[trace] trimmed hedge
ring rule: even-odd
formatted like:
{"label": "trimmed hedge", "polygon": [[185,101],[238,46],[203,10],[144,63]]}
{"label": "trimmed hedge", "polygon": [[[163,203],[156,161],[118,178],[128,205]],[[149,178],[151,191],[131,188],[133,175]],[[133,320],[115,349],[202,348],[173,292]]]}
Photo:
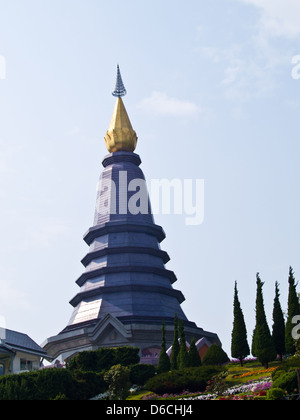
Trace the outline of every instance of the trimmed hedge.
{"label": "trimmed hedge", "polygon": [[201,392],[205,391],[208,382],[211,377],[222,372],[223,368],[215,366],[203,366],[196,368],[188,368],[181,370],[172,371],[167,373],[160,374],[152,378],[146,382],[145,387],[148,390],[160,395],[167,393],[179,393],[187,390],[193,392]]}
{"label": "trimmed hedge", "polygon": [[295,371],[291,371],[287,373],[284,373],[280,376],[274,381],[271,389],[279,388],[283,390],[283,391],[287,391],[290,395],[297,393],[298,387],[297,372]]}
{"label": "trimmed hedge", "polygon": [[267,400],[273,400],[271,401],[278,400],[282,400],[284,398],[285,394],[283,390],[279,388],[271,388],[267,393]]}
{"label": "trimmed hedge", "polygon": [[281,363],[276,370],[272,373],[272,378],[274,382],[277,378],[278,378],[283,374],[296,369],[300,369],[300,358],[291,357],[291,358]]}
{"label": "trimmed hedge", "polygon": [[91,372],[71,371],[67,369],[60,369],[53,368],[32,372],[28,372],[17,375],[9,375],[0,378],[0,400],[52,400],[60,396],[70,400],[85,400],[105,391],[106,385],[102,374],[98,374]]}
{"label": "trimmed hedge", "polygon": [[68,366],[70,370],[78,370],[96,372],[100,373],[101,372],[109,370],[111,367],[119,364],[123,366],[129,366],[134,364],[138,364],[140,360],[139,354],[139,349],[131,347],[118,347],[116,348],[102,348],[98,350],[92,351],[85,351],[81,352],[69,361],[69,366]]}
{"label": "trimmed hedge", "polygon": [[150,365],[144,364],[138,364],[130,366],[130,380],[133,385],[138,385],[143,386],[150,378],[154,377],[156,373],[156,369],[154,365],[148,364]]}

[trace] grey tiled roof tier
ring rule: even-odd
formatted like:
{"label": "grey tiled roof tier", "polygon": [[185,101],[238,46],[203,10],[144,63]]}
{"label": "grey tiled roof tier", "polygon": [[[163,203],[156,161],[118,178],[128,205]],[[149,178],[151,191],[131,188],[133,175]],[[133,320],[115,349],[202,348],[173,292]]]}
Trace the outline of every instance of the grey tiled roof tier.
{"label": "grey tiled roof tier", "polygon": [[[85,270],[75,283],[81,288],[69,303],[75,308],[68,324],[58,335],[47,340],[44,347],[49,354],[56,358],[59,354],[68,358],[72,351],[105,346],[130,345],[137,346],[143,349],[147,346],[161,347],[161,326],[164,321],[167,328],[167,340],[171,340],[175,314],[184,321],[187,337],[199,339],[205,337],[212,342],[220,343],[216,334],[205,331],[187,318],[181,306],[185,299],[181,291],[174,289],[173,285],[177,279],[173,271],[166,269],[165,265],[170,259],[167,253],[159,246],[166,236],[164,230],[155,224],[147,191],[146,193],[147,211],[139,212],[124,212],[136,191],[128,191],[130,182],[145,183],[145,176],[140,168],[141,158],[133,152],[115,152],[105,157],[103,161],[104,168],[99,183],[94,223],[83,237],[90,250],[82,260]],[[125,195],[121,186],[127,190]]]}
{"label": "grey tiled roof tier", "polygon": [[12,351],[22,351],[39,355],[42,357],[46,357],[46,352],[33,340],[26,334],[15,331],[9,329],[5,329],[5,338],[2,344]]}
{"label": "grey tiled roof tier", "polygon": [[[128,192],[128,186],[132,180],[146,180],[140,167],[141,161],[137,154],[129,152],[117,152],[107,156],[103,162],[104,170],[100,178],[94,224],[83,238],[90,246],[90,250],[83,260],[86,270],[76,282],[81,288],[80,292],[69,302],[76,308],[69,325],[73,325],[90,316],[92,321],[96,318],[101,318],[109,312],[120,319],[124,317],[143,318],[154,316],[162,321],[166,318],[173,318],[176,312],[182,319],[188,321],[180,306],[185,299],[182,293],[171,286],[177,281],[174,272],[166,269],[165,264],[169,259],[168,254],[160,249],[159,243],[165,238],[165,234],[160,226],[155,225],[147,192],[148,213],[131,214],[128,210],[126,214],[120,212],[121,206],[119,201],[120,191],[120,174],[126,174],[127,201],[135,192]],[[111,193],[110,187],[112,183],[116,188],[116,211],[103,211],[104,206],[110,205]]]}

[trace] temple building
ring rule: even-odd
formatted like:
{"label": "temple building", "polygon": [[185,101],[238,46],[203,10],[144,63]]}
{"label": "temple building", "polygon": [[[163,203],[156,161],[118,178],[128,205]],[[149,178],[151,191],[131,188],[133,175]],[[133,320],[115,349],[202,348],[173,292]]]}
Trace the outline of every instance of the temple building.
{"label": "temple building", "polygon": [[81,351],[97,349],[103,347],[132,346],[140,348],[141,361],[156,360],[160,351],[162,321],[166,326],[166,340],[168,346],[172,344],[174,331],[173,327],[175,314],[184,322],[187,340],[205,338],[207,342],[221,344],[216,334],[205,331],[194,323],[188,320],[181,307],[185,299],[182,292],[172,287],[177,281],[174,273],[165,267],[169,260],[169,255],[159,246],[166,236],[163,228],[155,224],[146,187],[145,177],[140,167],[141,161],[140,156],[134,153],[137,145],[137,135],[132,126],[122,99],[126,92],[118,65],[116,85],[113,95],[117,98],[110,125],[105,137],[105,143],[109,153],[103,160],[103,170],[99,182],[94,223],[84,236],[84,240],[89,247],[88,253],[82,260],[85,270],[76,282],[80,288],[77,294],[70,302],[74,309],[68,324],[58,335],[47,339],[43,345],[44,351],[53,358],[62,361]]}

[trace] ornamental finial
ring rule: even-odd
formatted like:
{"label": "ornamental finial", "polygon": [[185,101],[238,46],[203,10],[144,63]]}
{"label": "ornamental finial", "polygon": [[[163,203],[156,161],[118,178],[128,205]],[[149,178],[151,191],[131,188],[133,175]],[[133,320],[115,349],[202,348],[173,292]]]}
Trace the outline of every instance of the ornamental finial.
{"label": "ornamental finial", "polygon": [[117,73],[115,89],[112,93],[113,96],[121,98],[127,94],[127,92],[123,83],[120,71],[119,65],[117,65]]}
{"label": "ornamental finial", "polygon": [[118,98],[117,100],[109,128],[105,136],[105,142],[109,153],[114,153],[120,151],[134,152],[137,145],[137,140],[138,140],[136,132],[133,129],[125,107],[122,98],[127,93],[123,83],[119,67],[119,64],[117,67],[117,76],[115,89],[112,95]]}

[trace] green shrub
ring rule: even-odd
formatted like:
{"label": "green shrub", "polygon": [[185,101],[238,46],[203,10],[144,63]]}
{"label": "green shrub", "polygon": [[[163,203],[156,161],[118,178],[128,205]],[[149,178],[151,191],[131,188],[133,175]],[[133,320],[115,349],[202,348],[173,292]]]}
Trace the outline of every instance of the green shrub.
{"label": "green shrub", "polygon": [[68,368],[72,370],[78,370],[96,372],[100,372],[109,370],[113,366],[119,364],[123,366],[128,366],[132,364],[137,364],[140,360],[138,353],[140,349],[131,347],[118,347],[116,348],[103,348],[93,351],[85,351],[81,352],[69,361]]}
{"label": "green shrub", "polygon": [[219,346],[216,344],[212,344],[207,351],[203,359],[203,365],[223,365],[229,362],[229,360],[228,356],[224,350]]}
{"label": "green shrub", "polygon": [[107,385],[104,379],[103,374],[99,373],[91,372],[85,372],[78,370],[72,372],[72,378],[73,382],[72,387],[72,393],[69,393],[69,399],[76,400],[87,400],[103,392],[107,389]]}
{"label": "green shrub", "polygon": [[298,386],[297,373],[296,371],[292,371],[290,372],[282,374],[284,375],[279,376],[279,378],[274,381],[271,389],[279,388],[283,390],[288,392],[288,394],[293,394],[297,392]]}
{"label": "green shrub", "polygon": [[130,367],[130,379],[131,383],[135,385],[139,385],[143,386],[150,378],[154,377],[156,373],[156,369],[154,365],[141,364],[137,364]]}
{"label": "green shrub", "polygon": [[279,376],[280,376],[285,373],[289,372],[289,371],[297,368],[300,369],[300,358],[298,358],[292,357],[280,364],[278,368],[272,374],[272,378],[274,382]]}
{"label": "green shrub", "polygon": [[28,372],[17,375],[11,375],[1,378],[0,379],[0,400],[45,400],[54,399],[59,394],[71,395],[73,388],[73,382],[71,373],[64,369],[47,369],[33,372]]}
{"label": "green shrub", "polygon": [[195,341],[194,337],[191,342],[189,351],[188,355],[189,359],[189,367],[198,367],[202,365],[201,357],[200,356],[196,347]]}
{"label": "green shrub", "polygon": [[[65,369],[59,369],[51,368],[35,372],[31,372],[33,373],[34,382],[31,383],[35,389],[36,397],[32,399],[43,400],[48,400],[56,397],[59,393],[64,394],[69,397],[72,397],[73,384],[72,375]],[[28,382],[29,389],[31,386],[29,382]]]}
{"label": "green shrub", "polygon": [[284,391],[282,389],[278,388],[271,388],[267,393],[267,400],[282,400],[285,395]]}
{"label": "green shrub", "polygon": [[148,390],[161,395],[167,393],[178,393],[183,391],[188,390],[192,392],[201,392],[205,391],[208,382],[211,377],[221,372],[222,370],[221,368],[214,366],[203,366],[196,368],[188,368],[181,370],[172,371],[167,373],[160,374],[152,378],[146,382],[145,387]]}
{"label": "green shrub", "polygon": [[277,380],[280,376],[284,375],[286,372],[285,370],[281,370],[279,369],[281,368],[277,369],[273,372],[272,371],[272,376],[271,374],[273,382]]}
{"label": "green shrub", "polygon": [[140,361],[139,352],[139,348],[129,347],[118,347],[114,349],[115,353],[115,364],[120,364],[123,366],[129,366],[133,364],[138,364]]}
{"label": "green shrub", "polygon": [[124,400],[128,397],[129,393],[130,385],[130,371],[128,367],[123,366],[119,364],[120,365],[113,366],[110,370],[105,373],[104,378],[107,383],[108,383],[109,387],[110,400]]}
{"label": "green shrub", "polygon": [[53,368],[33,372],[29,372],[17,375],[11,375],[0,378],[0,400],[53,400],[63,395],[65,399],[72,400],[86,400],[106,390],[106,385],[102,374],[98,374],[91,372],[70,371],[66,369],[57,369]]}

